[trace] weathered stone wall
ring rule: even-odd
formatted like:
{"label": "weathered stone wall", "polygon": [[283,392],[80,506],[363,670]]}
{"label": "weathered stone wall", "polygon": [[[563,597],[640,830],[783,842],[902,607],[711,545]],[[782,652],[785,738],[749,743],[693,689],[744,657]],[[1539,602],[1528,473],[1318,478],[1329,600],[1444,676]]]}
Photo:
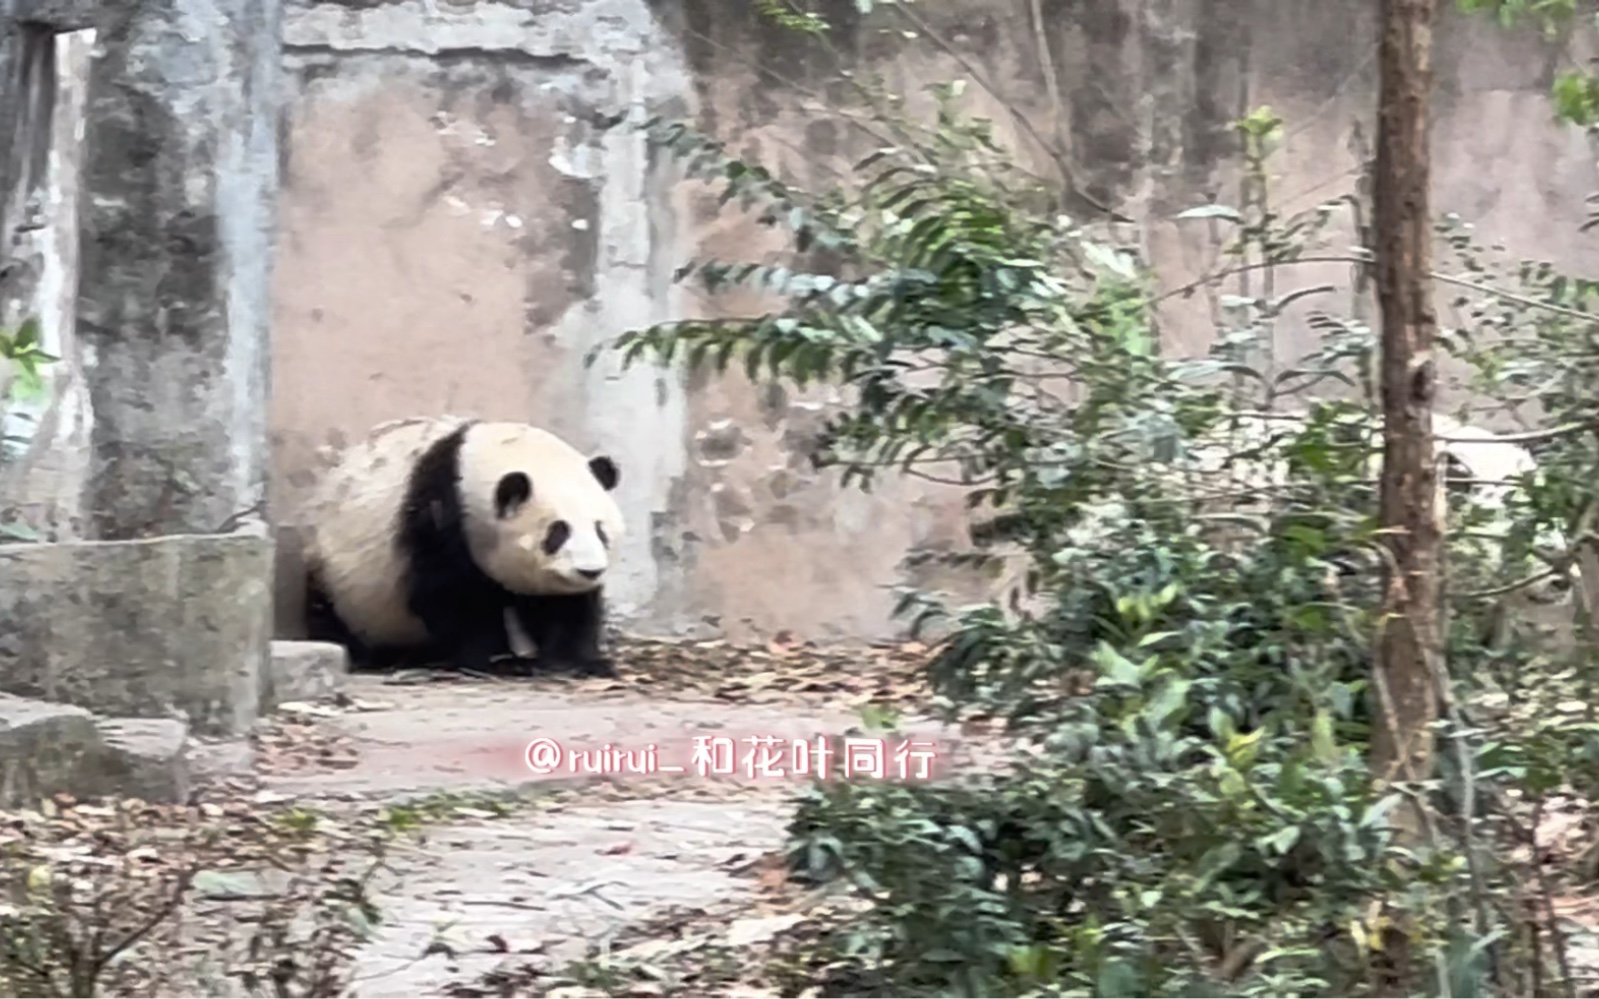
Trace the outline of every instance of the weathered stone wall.
{"label": "weathered stone wall", "polygon": [[[644,148],[633,126],[653,114],[688,112],[743,151],[804,179],[822,179],[875,141],[832,106],[840,95],[827,59],[757,20],[746,0],[479,0],[295,0],[284,24],[290,91],[283,122],[281,244],[275,293],[272,511],[287,526],[326,446],[336,447],[381,419],[437,410],[544,422],[586,448],[606,448],[623,466],[621,496],[632,527],[613,594],[622,617],[644,628],[793,629],[819,637],[884,635],[905,551],[946,548],[961,532],[956,496],[893,480],[869,496],[812,473],[800,456],[826,399],[742,379],[689,382],[675,374],[584,365],[584,354],[621,329],[711,308],[671,285],[672,270],[693,255],[751,256],[776,249],[771,233],[717,210]],[[912,26],[881,10],[863,26],[846,0],[822,9],[841,29],[842,56],[915,98],[922,84],[980,73],[1006,100],[974,88],[974,103],[1039,173],[1056,168],[1006,112],[1013,107],[1070,150],[1071,174],[1088,197],[1125,211],[1172,289],[1214,265],[1217,249],[1209,225],[1171,218],[1196,202],[1237,200],[1236,146],[1227,124],[1250,108],[1268,103],[1290,123],[1273,182],[1290,211],[1353,190],[1371,153],[1376,80],[1374,10],[1313,0],[994,0],[921,12],[931,24]],[[1546,93],[1561,50],[1528,31],[1508,33],[1448,12],[1440,29],[1436,207],[1464,215],[1517,251],[1593,271],[1594,252],[1576,230],[1584,198],[1599,182],[1585,139],[1552,123]],[[1173,299],[1162,329],[1173,349],[1197,350],[1209,337],[1205,302]],[[1337,264],[1293,273],[1291,283],[1349,285],[1349,267]],[[1277,346],[1289,357],[1310,341],[1291,316]],[[280,629],[294,631],[296,587],[280,589]],[[758,303],[728,299],[715,307],[736,314]]]}
{"label": "weathered stone wall", "polygon": [[108,715],[135,718],[182,718],[196,733],[241,734],[255,721],[265,695],[273,695],[262,668],[269,635],[271,551],[261,525],[227,535],[176,535],[147,539],[56,544],[0,544],[0,691],[74,705]]}
{"label": "weathered stone wall", "polygon": [[20,446],[0,456],[0,525],[24,525],[46,542],[0,548],[0,690],[140,718],[181,715],[199,731],[236,733],[249,726],[270,683],[264,677],[271,618],[271,539],[265,524],[269,334],[281,62],[278,0],[0,0],[0,138],[0,266],[10,283],[0,295],[0,323],[38,320],[42,346],[56,357],[43,398],[24,406],[10,399],[5,430]]}

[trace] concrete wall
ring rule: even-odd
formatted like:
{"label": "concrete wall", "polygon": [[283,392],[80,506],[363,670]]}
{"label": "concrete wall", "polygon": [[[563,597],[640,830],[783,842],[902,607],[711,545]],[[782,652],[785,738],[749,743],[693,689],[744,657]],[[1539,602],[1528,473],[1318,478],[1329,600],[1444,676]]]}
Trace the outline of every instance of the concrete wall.
{"label": "concrete wall", "polygon": [[[901,482],[867,496],[810,472],[800,455],[828,400],[742,379],[691,383],[675,373],[584,366],[584,354],[621,330],[710,308],[671,285],[672,270],[693,255],[751,256],[776,248],[771,235],[681,186],[630,127],[651,115],[689,113],[738,148],[807,180],[841,169],[870,141],[837,110],[832,58],[756,21],[746,0],[428,0],[329,0],[290,6],[284,27],[290,95],[284,116],[272,392],[272,517],[289,528],[324,447],[337,447],[379,420],[435,411],[536,421],[617,457],[631,529],[613,599],[629,625],[653,630],[790,628],[819,638],[891,634],[889,585],[906,578],[903,555],[953,544],[961,528],[957,497]],[[1352,190],[1371,151],[1375,79],[1374,7],[1303,0],[1040,0],[1041,26],[1025,0],[995,0],[926,11],[934,38],[882,11],[865,26],[842,0],[822,7],[841,29],[840,56],[856,68],[872,67],[903,93],[978,70],[1045,134],[1063,136],[1085,192],[1128,213],[1171,288],[1192,280],[1216,258],[1209,227],[1170,216],[1210,196],[1233,203],[1239,190],[1229,120],[1267,103],[1290,122],[1275,186],[1292,210]],[[1449,12],[1440,31],[1436,208],[1458,211],[1515,250],[1593,271],[1594,250],[1576,231],[1584,197],[1599,184],[1585,139],[1552,123],[1545,93],[1562,51],[1528,31],[1510,34]],[[1170,308],[1164,329],[1173,348],[1201,350],[1209,335],[1203,301]],[[1052,168],[993,98],[978,92],[973,106],[992,114],[1038,171]],[[1350,283],[1346,266],[1292,275],[1293,283]],[[294,631],[297,590],[280,588],[280,628]],[[1309,338],[1289,322],[1280,348],[1302,350]],[[718,305],[734,313],[757,304],[727,300]]]}

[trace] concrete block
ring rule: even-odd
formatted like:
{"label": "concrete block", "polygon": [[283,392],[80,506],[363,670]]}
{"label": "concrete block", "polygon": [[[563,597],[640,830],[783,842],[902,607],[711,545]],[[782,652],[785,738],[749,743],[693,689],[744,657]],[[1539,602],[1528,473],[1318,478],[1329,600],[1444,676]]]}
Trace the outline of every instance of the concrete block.
{"label": "concrete block", "polygon": [[0,693],[0,808],[30,807],[43,798],[61,792],[75,793],[79,777],[87,766],[92,766],[103,747],[92,713],[71,705],[37,701]]}
{"label": "concrete block", "polygon": [[187,756],[188,730],[182,722],[169,719],[99,719],[98,724],[102,745],[96,759],[87,761],[74,786],[74,793],[81,797],[122,796],[160,803],[180,803],[188,801],[191,778]]}
{"label": "concrete block", "polygon": [[78,706],[108,717],[160,718],[183,717],[198,735],[243,735],[256,720],[270,639],[272,543],[264,528],[224,535],[181,535],[122,541],[0,545],[0,692]]}
{"label": "concrete block", "polygon": [[333,643],[292,640],[279,640],[270,642],[269,667],[269,692],[264,696],[263,710],[269,710],[279,704],[292,701],[313,701],[331,698],[341,692],[348,669],[348,657],[344,647]]}

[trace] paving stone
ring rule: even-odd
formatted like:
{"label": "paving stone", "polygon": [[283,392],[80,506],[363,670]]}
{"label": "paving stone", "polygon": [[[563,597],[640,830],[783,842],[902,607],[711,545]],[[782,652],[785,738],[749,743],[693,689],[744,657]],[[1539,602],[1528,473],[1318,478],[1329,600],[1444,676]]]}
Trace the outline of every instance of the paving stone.
{"label": "paving stone", "polygon": [[30,807],[43,797],[63,792],[74,793],[79,776],[103,747],[92,713],[79,707],[0,693],[0,808]]}

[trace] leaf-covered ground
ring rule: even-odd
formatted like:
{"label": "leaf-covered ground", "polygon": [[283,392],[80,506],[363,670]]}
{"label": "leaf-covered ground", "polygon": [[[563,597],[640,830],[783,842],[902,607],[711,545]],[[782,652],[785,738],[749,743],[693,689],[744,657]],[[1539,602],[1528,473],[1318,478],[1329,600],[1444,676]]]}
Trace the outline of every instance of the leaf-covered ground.
{"label": "leaf-covered ground", "polygon": [[[72,994],[64,975],[97,970],[107,995],[239,994],[246,983],[267,995],[280,979],[292,994],[514,996],[858,995],[848,968],[823,956],[817,942],[856,903],[842,895],[789,881],[780,851],[794,785],[654,775],[529,783],[464,766],[382,766],[394,754],[429,762],[463,751],[459,732],[506,730],[513,741],[556,716],[581,731],[586,711],[599,738],[624,738],[643,730],[753,728],[782,721],[836,732],[925,714],[930,700],[920,674],[928,650],[916,644],[826,650],[783,636],[755,647],[716,641],[627,641],[619,656],[624,676],[616,681],[505,680],[420,674],[354,678],[334,703],[288,705],[253,733],[254,767],[205,780],[188,806],[58,800],[37,811],[0,815],[0,850],[8,883],[0,924],[11,949],[0,956],[0,993]],[[1539,841],[1552,865],[1586,864],[1592,836],[1575,809],[1552,809]],[[1588,927],[1597,922],[1590,898],[1561,898],[1561,915]],[[1572,961],[1599,966],[1599,953],[1578,945]],[[966,756],[962,766],[993,765],[997,755]]]}
{"label": "leaf-covered ground", "polygon": [[473,686],[510,691],[557,691],[591,701],[640,697],[661,701],[706,699],[731,705],[789,705],[855,712],[867,723],[887,723],[902,715],[927,712],[931,699],[921,674],[929,650],[918,641],[825,649],[782,632],[761,644],[740,644],[719,640],[667,640],[624,637],[619,642],[615,656],[622,665],[619,679],[505,679],[432,671],[406,671],[383,678],[382,686],[395,689],[359,697],[343,697],[333,704],[288,704],[251,735],[259,770],[264,773],[348,770],[356,765],[357,752],[349,735],[325,723],[346,713],[388,709],[406,689]]}
{"label": "leaf-covered ground", "polygon": [[[554,875],[518,902],[437,869],[448,854],[496,843],[524,829],[600,829],[570,836],[592,861],[550,860],[552,872],[596,864],[652,870],[635,878],[634,923],[608,929],[606,947],[627,949],[665,925],[698,926],[715,941],[725,921],[738,948],[762,947],[797,918],[794,899],[773,863],[790,787],[664,777],[570,781],[518,789],[433,773],[399,795],[360,781],[394,744],[371,737],[372,722],[409,732],[422,756],[449,706],[486,731],[555,702],[590,706],[624,730],[637,705],[689,724],[759,726],[764,718],[808,720],[833,732],[924,712],[929,701],[919,675],[927,650],[917,643],[825,649],[781,635],[762,644],[626,639],[618,649],[620,680],[508,680],[423,673],[354,679],[334,702],[287,704],[250,735],[251,766],[203,779],[186,807],[57,799],[38,810],[0,815],[0,848],[10,892],[0,923],[11,946],[0,965],[9,994],[72,994],[70,976],[97,975],[104,995],[240,994],[240,986],[271,992],[279,981],[294,994],[332,994],[354,975],[353,994],[396,994],[397,978],[361,982],[360,966],[373,963],[359,932],[385,932],[428,892],[431,907],[467,912],[448,934],[399,936],[399,964],[438,965],[422,988],[449,988],[463,994],[610,994],[582,968],[594,942],[581,936],[557,941],[565,923],[540,922],[544,899],[565,892]],[[648,893],[667,873],[688,863],[715,868],[716,883],[700,892],[686,873],[683,891],[706,902],[673,909]],[[659,994],[668,987],[711,988],[682,974],[653,984],[628,971],[625,994]],[[535,869],[556,845],[517,844],[504,862]],[[662,953],[657,964],[692,962],[704,950],[711,969],[716,945],[695,943]],[[479,932],[471,913],[490,907],[501,910],[494,932]],[[716,828],[723,814],[749,816],[723,840]],[[695,813],[708,817],[699,833],[673,831]],[[307,775],[323,782],[312,796],[294,790]]]}

